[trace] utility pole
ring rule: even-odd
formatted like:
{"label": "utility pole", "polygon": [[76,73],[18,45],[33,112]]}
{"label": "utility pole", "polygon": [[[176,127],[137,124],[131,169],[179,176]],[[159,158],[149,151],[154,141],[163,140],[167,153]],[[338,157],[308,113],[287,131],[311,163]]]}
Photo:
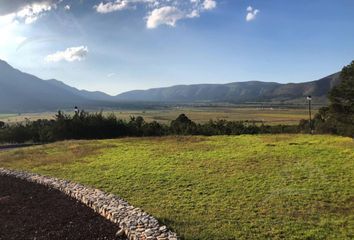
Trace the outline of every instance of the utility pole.
{"label": "utility pole", "polygon": [[312,123],[311,107],[312,96],[310,95],[308,96],[307,97],[308,102],[309,118],[309,126],[310,134],[313,134]]}

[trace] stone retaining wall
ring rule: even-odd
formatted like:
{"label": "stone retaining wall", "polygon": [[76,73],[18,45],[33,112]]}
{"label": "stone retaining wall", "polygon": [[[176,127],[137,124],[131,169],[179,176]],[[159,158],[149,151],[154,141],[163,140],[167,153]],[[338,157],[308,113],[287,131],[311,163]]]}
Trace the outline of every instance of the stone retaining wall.
{"label": "stone retaining wall", "polygon": [[175,240],[179,239],[176,234],[168,230],[166,226],[161,226],[155,218],[138,208],[132,206],[122,199],[112,194],[109,194],[97,189],[90,188],[73,182],[31,173],[17,171],[0,168],[0,175],[6,176],[10,176],[46,186],[52,188],[57,189],[69,196],[83,203],[107,219],[116,224],[119,228],[117,235],[122,237],[126,237],[130,240]]}

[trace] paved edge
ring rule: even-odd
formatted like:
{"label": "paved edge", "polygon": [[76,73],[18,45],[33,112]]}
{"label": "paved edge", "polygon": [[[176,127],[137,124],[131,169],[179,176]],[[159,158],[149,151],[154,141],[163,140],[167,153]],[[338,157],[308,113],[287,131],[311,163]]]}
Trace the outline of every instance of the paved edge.
{"label": "paved edge", "polygon": [[22,171],[18,171],[0,168],[0,175],[14,177],[56,189],[73,198],[85,204],[96,212],[117,225],[119,229],[116,236],[126,237],[130,240],[179,240],[176,233],[170,231],[165,225],[160,225],[157,219],[140,209],[134,207],[118,196],[104,192],[98,189],[90,188],[74,182],[32,173]]}

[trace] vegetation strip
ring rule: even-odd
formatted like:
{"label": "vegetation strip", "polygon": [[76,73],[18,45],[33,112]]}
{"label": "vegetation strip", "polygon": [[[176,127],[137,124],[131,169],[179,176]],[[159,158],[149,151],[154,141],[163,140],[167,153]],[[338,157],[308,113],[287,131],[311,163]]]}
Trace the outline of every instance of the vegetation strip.
{"label": "vegetation strip", "polygon": [[73,182],[31,173],[0,168],[0,175],[5,176],[10,176],[50,187],[56,189],[81,202],[88,206],[101,215],[119,226],[118,236],[125,236],[130,239],[143,240],[178,240],[177,235],[169,230],[168,230],[166,226],[160,226],[156,219],[140,209],[132,206],[122,199],[112,194],[106,193],[98,189],[89,188]]}
{"label": "vegetation strip", "polygon": [[12,144],[4,145],[0,145],[0,150],[6,150],[18,148],[28,147],[40,145],[41,144],[34,144],[30,143],[28,144]]}

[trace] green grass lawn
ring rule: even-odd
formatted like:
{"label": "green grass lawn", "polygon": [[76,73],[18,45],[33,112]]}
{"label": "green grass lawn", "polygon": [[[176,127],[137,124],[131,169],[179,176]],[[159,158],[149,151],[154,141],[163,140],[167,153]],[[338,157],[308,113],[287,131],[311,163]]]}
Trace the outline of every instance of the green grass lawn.
{"label": "green grass lawn", "polygon": [[152,214],[179,234],[184,239],[214,239],[218,240],[245,239],[354,239],[354,141],[349,138],[330,136],[288,135],[269,135],[245,136],[132,138],[92,141],[68,141],[28,148],[0,152],[0,167],[19,169],[72,180],[117,194],[136,206]]}

